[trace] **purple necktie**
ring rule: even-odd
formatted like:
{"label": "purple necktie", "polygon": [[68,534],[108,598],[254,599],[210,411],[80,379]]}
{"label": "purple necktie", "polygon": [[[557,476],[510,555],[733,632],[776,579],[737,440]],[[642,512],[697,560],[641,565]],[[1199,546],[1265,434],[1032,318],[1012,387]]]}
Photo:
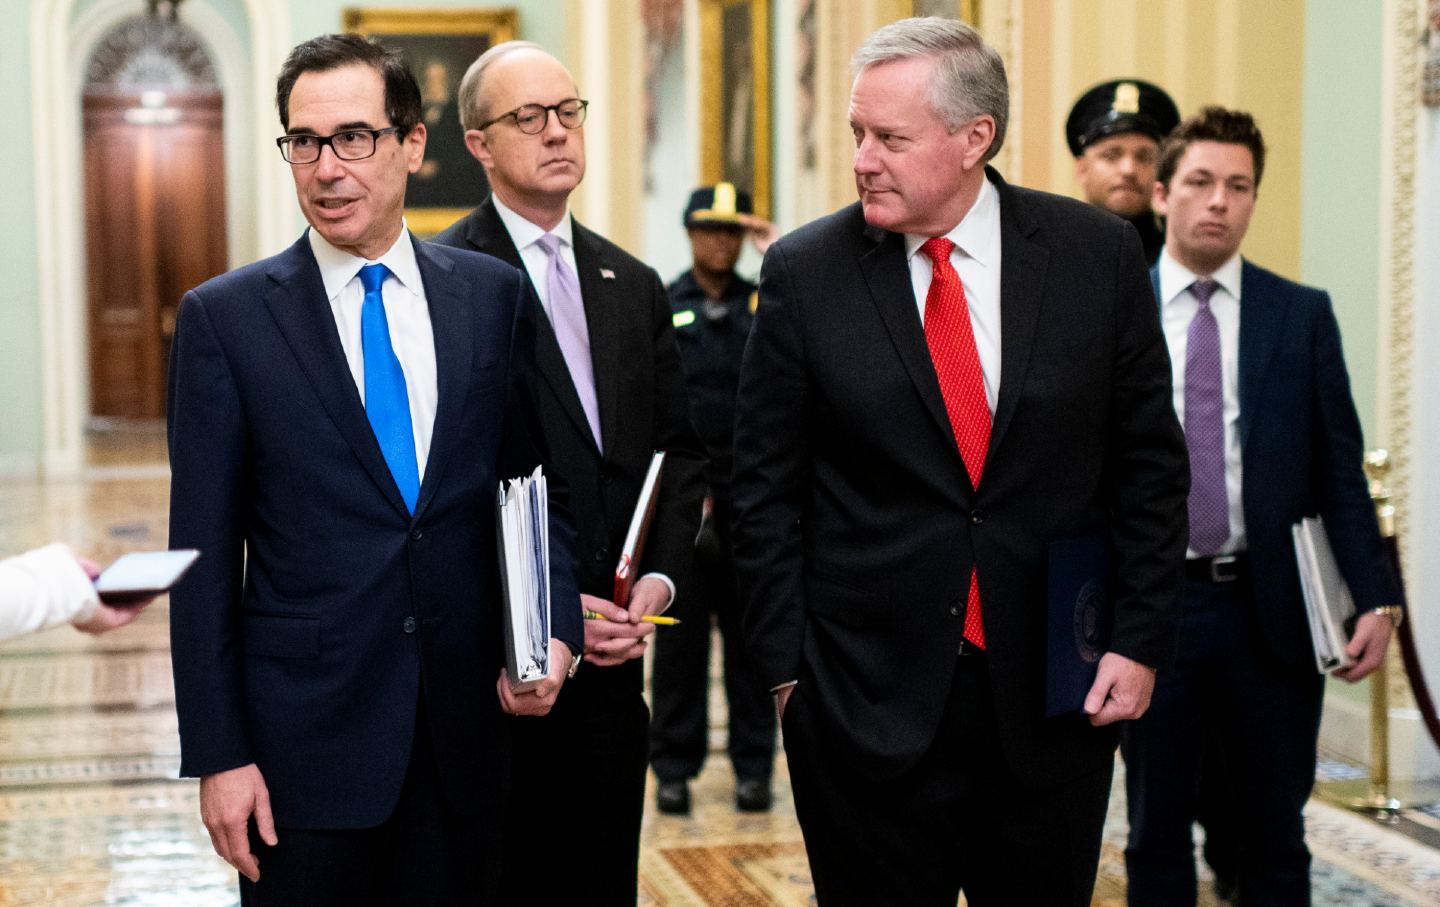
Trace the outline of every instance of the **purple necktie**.
{"label": "purple necktie", "polygon": [[578,278],[562,256],[560,238],[548,232],[536,241],[548,256],[547,276],[549,317],[597,447],[603,450],[591,352],[585,313]]}
{"label": "purple necktie", "polygon": [[1200,279],[1188,288],[1198,304],[1198,309],[1188,329],[1184,385],[1184,427],[1191,469],[1191,483],[1188,501],[1189,547],[1199,556],[1213,556],[1220,551],[1230,535],[1224,451],[1224,405],[1219,328],[1209,303],[1217,284],[1214,280]]}

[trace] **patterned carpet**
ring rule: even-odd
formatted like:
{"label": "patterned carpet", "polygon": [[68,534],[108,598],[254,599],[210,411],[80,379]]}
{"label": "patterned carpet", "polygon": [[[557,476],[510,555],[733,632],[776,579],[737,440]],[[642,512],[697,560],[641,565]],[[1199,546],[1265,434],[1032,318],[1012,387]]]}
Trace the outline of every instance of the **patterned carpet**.
{"label": "patterned carpet", "polygon": [[[167,607],[161,601],[127,629],[96,640],[63,628],[0,645],[0,907],[120,905],[135,907],[228,907],[237,903],[234,875],[212,852],[198,816],[196,784],[175,779],[179,756],[168,654]],[[695,810],[690,818],[661,817],[647,798],[640,877],[642,904],[657,907],[736,907],[813,904],[806,860],[782,760],[777,764],[776,806],[772,814],[740,814],[733,809],[733,781],[722,755],[723,731],[712,730],[713,757],[694,786]],[[134,441],[96,444],[85,480],[52,483],[0,482],[0,552],[14,552],[54,539],[65,539],[105,563],[127,550],[163,547],[166,534],[166,474],[158,435]],[[1409,812],[1394,828],[1313,800],[1307,812],[1309,841],[1315,854],[1314,901],[1317,907],[1440,905],[1440,851],[1416,841],[1440,842],[1440,813]],[[1116,779],[1094,904],[1110,907],[1124,903],[1123,845],[1125,833],[1123,786]],[[719,721],[723,708],[717,685],[711,714]],[[1334,776],[1346,767],[1326,762],[1321,769]]]}
{"label": "patterned carpet", "polygon": [[[719,746],[693,789],[697,804],[692,818],[673,818],[648,810],[642,838],[641,904],[663,907],[791,907],[814,904],[801,834],[794,819],[782,758],[777,766],[777,805],[773,815],[757,817],[736,812],[731,805],[733,782]],[[1306,810],[1307,839],[1315,859],[1312,886],[1314,907],[1403,907],[1440,904],[1440,852],[1397,830],[1350,811],[1313,799]],[[1117,763],[1116,783],[1112,793],[1093,907],[1123,907],[1125,901],[1124,849],[1126,830],[1122,761]],[[1440,821],[1414,810],[1405,814],[1407,822],[1420,823],[1440,835]],[[1216,906],[1203,865],[1200,907]]]}

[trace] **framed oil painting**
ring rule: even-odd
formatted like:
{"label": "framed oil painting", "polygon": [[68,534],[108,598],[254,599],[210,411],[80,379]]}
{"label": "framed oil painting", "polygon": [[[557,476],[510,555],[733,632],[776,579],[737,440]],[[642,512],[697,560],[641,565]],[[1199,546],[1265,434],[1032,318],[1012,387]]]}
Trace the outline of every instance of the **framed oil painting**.
{"label": "framed oil painting", "polygon": [[700,0],[702,145],[701,156],[701,177],[704,182],[728,181],[752,195],[757,215],[771,217],[769,1],[765,0]]}
{"label": "framed oil painting", "polygon": [[489,189],[482,166],[466,150],[459,120],[458,83],[471,62],[493,45],[516,38],[518,17],[514,8],[482,9],[408,9],[352,8],[342,12],[345,31],[369,36],[388,46],[403,51],[420,84],[427,141],[425,160],[420,171],[409,178],[406,215],[410,230],[423,237],[437,233],[465,215],[488,196]]}
{"label": "framed oil painting", "polygon": [[978,24],[978,8],[979,0],[912,0],[912,16],[938,16],[948,18],[957,18],[973,26]]}

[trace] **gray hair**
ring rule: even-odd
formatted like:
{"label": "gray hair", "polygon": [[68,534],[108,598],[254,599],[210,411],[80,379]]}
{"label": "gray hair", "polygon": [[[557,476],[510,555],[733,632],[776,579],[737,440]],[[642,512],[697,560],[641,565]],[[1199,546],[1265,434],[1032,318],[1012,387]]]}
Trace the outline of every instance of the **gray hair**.
{"label": "gray hair", "polygon": [[1009,103],[1007,78],[1003,61],[998,53],[985,42],[977,30],[957,20],[937,17],[903,19],[882,27],[868,37],[851,59],[851,72],[856,76],[868,66],[917,57],[933,57],[937,60],[934,75],[927,89],[927,101],[948,131],[953,132],[977,116],[990,115],[995,120],[995,136],[984,158],[987,162],[999,152],[1006,133]]}
{"label": "gray hair", "polygon": [[519,50],[535,50],[548,54],[542,46],[535,42],[522,40],[511,40],[493,46],[479,56],[467,69],[460,83],[458,95],[459,116],[462,129],[466,130],[477,129],[490,118],[490,112],[481,99],[481,87],[484,71],[499,58]]}

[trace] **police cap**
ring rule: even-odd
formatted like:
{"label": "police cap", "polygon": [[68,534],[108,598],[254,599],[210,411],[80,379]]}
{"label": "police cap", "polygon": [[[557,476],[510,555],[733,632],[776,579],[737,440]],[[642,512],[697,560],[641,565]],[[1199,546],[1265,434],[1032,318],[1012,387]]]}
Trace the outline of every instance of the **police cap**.
{"label": "police cap", "polygon": [[699,188],[692,193],[686,208],[683,221],[686,228],[701,226],[743,226],[738,215],[754,213],[751,197],[747,192],[738,191],[732,183],[722,182]]}
{"label": "police cap", "polygon": [[1078,158],[1088,146],[1101,138],[1124,133],[1141,133],[1159,141],[1178,125],[1180,117],[1177,107],[1166,91],[1151,83],[1136,79],[1125,79],[1105,82],[1090,88],[1075,103],[1066,122],[1066,136],[1071,153]]}

